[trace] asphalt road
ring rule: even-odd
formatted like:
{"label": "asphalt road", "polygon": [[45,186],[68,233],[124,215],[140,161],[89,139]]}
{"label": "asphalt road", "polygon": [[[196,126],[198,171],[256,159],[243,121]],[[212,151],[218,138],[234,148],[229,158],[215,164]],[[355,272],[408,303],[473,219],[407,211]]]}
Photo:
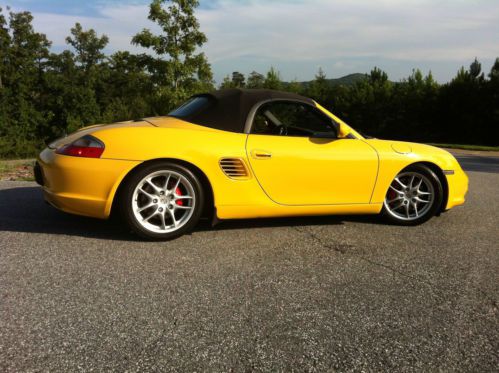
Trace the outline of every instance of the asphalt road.
{"label": "asphalt road", "polygon": [[499,159],[467,157],[460,159],[469,172],[471,185],[467,204],[418,227],[408,228],[384,225],[374,217],[331,217],[225,222],[213,230],[205,224],[192,234],[167,243],[152,243],[135,240],[115,224],[62,214],[42,202],[40,190],[32,183],[0,182],[0,371],[244,371],[332,371],[497,371],[499,362]]}

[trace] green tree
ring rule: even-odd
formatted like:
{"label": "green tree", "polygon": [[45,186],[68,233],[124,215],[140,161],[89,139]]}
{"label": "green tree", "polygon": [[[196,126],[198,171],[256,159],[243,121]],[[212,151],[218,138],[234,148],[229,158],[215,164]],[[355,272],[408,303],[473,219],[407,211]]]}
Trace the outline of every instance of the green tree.
{"label": "green tree", "polygon": [[0,100],[2,104],[1,112],[0,135],[2,146],[1,153],[8,153],[12,149],[18,149],[20,157],[33,149],[27,144],[31,142],[35,143],[39,141],[39,128],[44,127],[47,120],[47,116],[43,109],[43,102],[42,98],[44,71],[49,53],[50,44],[45,35],[35,32],[32,26],[33,16],[28,12],[10,12],[8,22],[3,13],[0,19],[0,39],[1,47],[0,54],[1,64],[0,71],[2,84]]}
{"label": "green tree", "polygon": [[236,88],[244,88],[245,86],[245,75],[237,71],[236,71],[232,73],[232,82]]}
{"label": "green tree", "polygon": [[484,75],[482,72],[482,68],[481,64],[476,57],[475,59],[470,66],[469,72],[470,74],[471,79],[476,81],[483,82],[484,80]]}
{"label": "green tree", "polygon": [[490,81],[499,83],[499,58],[496,58],[496,59],[493,65],[489,74]]}
{"label": "green tree", "polygon": [[205,34],[199,30],[199,23],[194,14],[195,9],[200,3],[196,0],[154,0],[151,4],[148,18],[159,25],[162,31],[162,35],[154,35],[149,29],[145,29],[133,37],[132,43],[143,47],[152,49],[158,57],[150,57],[149,68],[152,73],[159,97],[160,105],[166,103],[166,110],[170,107],[177,104],[196,91],[212,89],[212,77],[211,68],[204,54],[195,51],[207,41]]}
{"label": "green tree", "polygon": [[232,79],[229,75],[225,76],[220,86],[221,89],[240,88],[244,88],[245,86],[245,75],[237,71],[232,73]]}
{"label": "green tree", "polygon": [[95,91],[94,85],[84,80],[84,72],[80,66],[76,65],[74,54],[66,50],[59,54],[53,54],[50,58],[50,65],[46,73],[46,81],[47,93],[45,99],[47,108],[52,113],[53,117],[48,127],[45,131],[45,139],[58,136],[62,134],[72,132],[85,125],[100,122],[100,110]]}
{"label": "green tree", "polygon": [[152,108],[148,99],[153,88],[150,77],[144,69],[145,63],[143,56],[139,55],[135,55],[126,51],[118,51],[109,57],[103,73],[103,92],[106,94],[101,97],[100,105],[102,112],[102,120],[105,122],[111,122],[145,117],[153,114]]}
{"label": "green tree", "polygon": [[228,89],[235,88],[235,86],[229,75],[226,75],[223,80],[220,86],[220,89]]}
{"label": "green tree", "polygon": [[322,68],[319,68],[314,80],[310,84],[307,89],[306,94],[320,103],[326,106],[328,98],[330,98],[331,88],[329,84],[325,73]]}
{"label": "green tree", "polygon": [[84,31],[80,23],[76,23],[74,27],[71,30],[71,36],[66,37],[66,41],[76,52],[76,56],[75,61],[82,66],[83,70],[88,74],[92,69],[94,67],[100,63],[105,57],[103,50],[107,45],[110,39],[104,34],[100,38],[92,28],[87,31]]}
{"label": "green tree", "polygon": [[437,102],[438,85],[434,80],[430,71],[426,77],[419,69],[415,69],[408,78],[393,86],[393,91],[391,109],[392,112],[391,119],[386,132],[402,139],[418,141],[430,141],[436,132],[433,123],[436,112]]}
{"label": "green tree", "polygon": [[3,13],[3,10],[0,6],[0,94],[1,94],[3,86],[4,75],[6,70],[8,61],[7,56],[8,50],[10,46],[11,40],[9,33],[8,25],[7,20]]}
{"label": "green tree", "polygon": [[252,89],[256,89],[263,88],[264,86],[265,77],[261,74],[255,71],[254,71],[250,73],[250,74],[247,81],[246,87]]}
{"label": "green tree", "polygon": [[454,79],[449,83],[443,86],[439,93],[439,112],[437,118],[440,122],[439,141],[445,140],[449,135],[453,137],[455,142],[462,143],[471,143],[484,142],[489,143],[490,139],[490,122],[488,113],[490,112],[489,101],[487,98],[487,84],[485,80],[484,75],[481,71],[481,65],[476,58],[471,64],[468,70],[461,68]]}
{"label": "green tree", "polygon": [[499,58],[497,58],[494,63],[488,76],[490,79],[487,84],[486,89],[486,97],[488,101],[486,105],[487,109],[486,120],[489,125],[487,135],[489,139],[491,145],[499,145]]}
{"label": "green tree", "polygon": [[265,79],[263,83],[263,88],[270,89],[278,90],[282,89],[282,82],[280,77],[280,73],[273,67],[271,67],[269,71],[267,73]]}
{"label": "green tree", "polygon": [[295,79],[290,82],[290,83],[286,85],[285,90],[296,94],[301,94],[303,89],[301,84],[298,82],[296,78]]}
{"label": "green tree", "polygon": [[51,132],[71,132],[85,125],[100,122],[102,118],[101,114],[106,104],[107,96],[105,82],[108,71],[106,57],[103,51],[109,41],[106,35],[99,36],[93,29],[84,30],[80,24],[76,23],[70,31],[71,35],[65,39],[74,52],[66,51],[58,55],[52,55],[50,62],[50,69],[47,75],[47,84],[50,91],[57,92],[59,99],[55,101],[48,98],[51,104],[51,109],[54,113],[54,120],[51,125]]}
{"label": "green tree", "polygon": [[391,131],[393,127],[392,123],[396,122],[393,109],[394,95],[393,83],[389,81],[388,76],[385,72],[376,67],[367,76],[367,78],[359,81],[352,87],[348,107],[346,110],[348,114],[347,120],[360,130],[372,136],[379,136],[394,135]]}

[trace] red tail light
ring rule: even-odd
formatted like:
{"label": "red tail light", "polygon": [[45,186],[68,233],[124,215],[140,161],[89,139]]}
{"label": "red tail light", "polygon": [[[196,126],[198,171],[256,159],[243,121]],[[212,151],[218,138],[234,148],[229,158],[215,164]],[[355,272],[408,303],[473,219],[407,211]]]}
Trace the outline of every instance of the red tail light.
{"label": "red tail light", "polygon": [[101,141],[94,137],[89,135],[87,135],[79,139],[56,150],[56,153],[69,156],[81,157],[94,158],[100,158],[105,148],[104,144]]}

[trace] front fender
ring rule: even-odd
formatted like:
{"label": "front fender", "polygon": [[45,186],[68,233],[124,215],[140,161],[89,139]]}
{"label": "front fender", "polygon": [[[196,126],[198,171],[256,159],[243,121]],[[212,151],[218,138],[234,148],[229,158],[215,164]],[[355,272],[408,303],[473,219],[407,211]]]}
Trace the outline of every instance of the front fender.
{"label": "front fender", "polygon": [[[462,199],[464,203],[464,197],[457,198],[457,194],[463,194],[465,188],[467,191],[467,178],[454,156],[448,152],[442,149],[422,144],[373,139],[365,140],[378,151],[380,161],[378,177],[371,201],[371,203],[382,203],[389,187],[396,175],[405,168],[416,163],[429,163],[439,168],[445,175],[446,171],[453,172],[457,177],[451,178],[452,175],[446,175],[449,188],[449,201],[446,208],[452,208],[451,199]],[[461,187],[462,182],[466,182],[466,188]],[[455,178],[459,185],[455,185]]]}

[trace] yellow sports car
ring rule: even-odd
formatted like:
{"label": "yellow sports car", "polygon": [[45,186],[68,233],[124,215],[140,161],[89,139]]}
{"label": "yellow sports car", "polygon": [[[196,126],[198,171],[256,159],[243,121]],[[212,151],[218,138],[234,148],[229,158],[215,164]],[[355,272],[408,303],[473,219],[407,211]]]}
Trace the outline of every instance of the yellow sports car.
{"label": "yellow sports car", "polygon": [[113,212],[119,213],[134,232],[147,239],[170,239],[191,231],[203,214],[213,220],[305,215],[356,214],[381,214],[390,222],[406,225],[416,225],[463,202],[468,186],[468,178],[454,157],[444,150],[420,144],[366,138],[312,100],[295,94],[266,90],[250,90],[232,89],[197,95],[166,116],[85,128],[51,143],[40,155],[35,166],[36,180],[43,187],[45,199],[55,207],[70,213],[105,219]]}

